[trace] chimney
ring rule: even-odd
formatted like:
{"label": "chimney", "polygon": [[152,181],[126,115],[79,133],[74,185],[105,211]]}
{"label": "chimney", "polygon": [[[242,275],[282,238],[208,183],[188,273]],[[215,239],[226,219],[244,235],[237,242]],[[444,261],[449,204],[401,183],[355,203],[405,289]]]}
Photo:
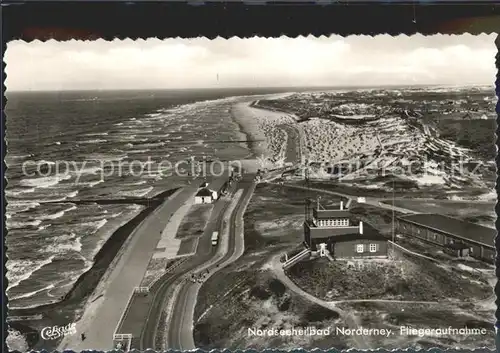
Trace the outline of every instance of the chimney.
{"label": "chimney", "polygon": [[361,220],[359,223],[359,234],[363,234],[363,223]]}
{"label": "chimney", "polygon": [[343,210],[344,208],[343,201],[341,201],[340,204],[340,210]]}

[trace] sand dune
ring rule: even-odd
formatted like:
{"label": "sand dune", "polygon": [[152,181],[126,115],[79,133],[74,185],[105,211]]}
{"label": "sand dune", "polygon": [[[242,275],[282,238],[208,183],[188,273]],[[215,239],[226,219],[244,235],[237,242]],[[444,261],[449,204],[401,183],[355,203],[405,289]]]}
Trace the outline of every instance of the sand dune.
{"label": "sand dune", "polygon": [[[469,159],[470,151],[451,142],[432,135],[427,125],[422,129],[416,128],[400,117],[389,113],[385,116],[381,116],[375,121],[361,121],[357,124],[344,124],[334,120],[314,118],[300,122],[296,116],[281,112],[252,107],[250,102],[243,102],[233,105],[233,113],[235,118],[252,139],[264,141],[254,145],[254,151],[259,158],[263,156],[272,161],[278,161],[286,150],[287,136],[285,126],[292,126],[299,130],[301,142],[301,154],[303,162],[337,166],[341,163],[353,163],[361,167],[350,166],[350,170],[342,174],[342,181],[358,183],[362,180],[371,180],[381,175],[397,175],[401,178],[423,186],[433,185],[437,187],[457,189],[471,185],[478,187],[487,187],[483,179],[460,170],[458,175],[455,167],[460,161]],[[310,175],[315,178],[329,179],[333,176],[323,168],[316,168]],[[365,114],[365,105],[359,105],[359,114]]]}

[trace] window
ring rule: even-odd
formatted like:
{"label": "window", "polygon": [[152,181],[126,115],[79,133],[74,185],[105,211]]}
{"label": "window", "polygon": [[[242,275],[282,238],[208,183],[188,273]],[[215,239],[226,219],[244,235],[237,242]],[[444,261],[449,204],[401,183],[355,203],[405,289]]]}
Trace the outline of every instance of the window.
{"label": "window", "polygon": [[370,244],[369,247],[369,251],[372,252],[372,253],[377,251],[377,244]]}
{"label": "window", "polygon": [[357,244],[356,247],[356,252],[359,253],[363,253],[364,251],[364,244]]}

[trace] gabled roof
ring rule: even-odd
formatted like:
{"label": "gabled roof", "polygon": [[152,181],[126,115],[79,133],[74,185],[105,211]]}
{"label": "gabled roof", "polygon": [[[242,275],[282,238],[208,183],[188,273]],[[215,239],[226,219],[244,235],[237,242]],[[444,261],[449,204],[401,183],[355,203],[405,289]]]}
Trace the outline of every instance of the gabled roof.
{"label": "gabled roof", "polygon": [[223,177],[219,177],[212,180],[207,187],[207,189],[218,192],[220,192],[223,188],[227,181],[227,178]]}
{"label": "gabled roof", "polygon": [[212,196],[212,195],[211,191],[206,188],[204,188],[200,189],[197,193],[196,196]]}

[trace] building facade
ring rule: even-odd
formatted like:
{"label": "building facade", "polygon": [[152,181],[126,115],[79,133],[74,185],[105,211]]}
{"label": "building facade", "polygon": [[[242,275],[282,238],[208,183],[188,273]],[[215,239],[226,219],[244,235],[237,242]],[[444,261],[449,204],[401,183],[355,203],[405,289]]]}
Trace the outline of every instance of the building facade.
{"label": "building facade", "polygon": [[488,262],[494,262],[496,251],[494,242],[497,233],[495,229],[490,228],[442,215],[434,214],[414,214],[400,217],[396,219],[395,229],[398,234],[413,237],[417,239],[440,247],[446,253],[459,257],[463,257],[470,256]]}
{"label": "building facade", "polygon": [[203,188],[199,190],[195,196],[195,204],[201,204],[212,203],[213,201],[212,194],[209,189]]}
{"label": "building facade", "polygon": [[305,243],[311,251],[318,251],[324,247],[334,259],[360,258],[377,257],[387,257],[388,248],[386,239],[379,234],[374,228],[362,222],[356,222],[351,219],[351,215],[349,211],[343,207],[343,202],[338,209],[321,209],[317,207],[313,209],[312,218],[308,219],[304,222],[304,239]]}
{"label": "building facade", "polygon": [[219,178],[214,180],[210,183],[205,182],[201,184],[200,188],[198,192],[195,196],[195,203],[198,204],[208,203],[212,203],[219,199],[221,195],[223,195],[227,188],[228,182],[225,178]]}

